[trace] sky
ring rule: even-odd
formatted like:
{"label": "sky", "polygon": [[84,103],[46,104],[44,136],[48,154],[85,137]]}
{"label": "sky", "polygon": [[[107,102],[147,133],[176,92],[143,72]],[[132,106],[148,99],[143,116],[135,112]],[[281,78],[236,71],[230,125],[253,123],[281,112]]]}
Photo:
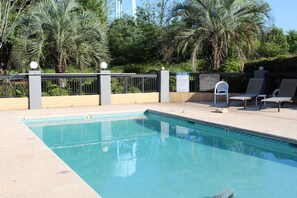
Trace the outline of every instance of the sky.
{"label": "sky", "polygon": [[[271,25],[274,24],[278,27],[283,29],[285,33],[286,32],[290,30],[297,30],[297,0],[264,0],[270,5],[271,9],[271,13],[270,13],[272,20]],[[123,9],[127,11],[127,12],[131,12],[130,9],[131,0],[123,0]],[[137,0],[137,6],[141,6],[143,2],[148,1],[152,2],[156,2],[158,0]]]}
{"label": "sky", "polygon": [[276,26],[281,28],[286,32],[290,30],[297,30],[297,0],[266,0],[266,2],[268,2],[271,8],[271,15],[275,25]]}

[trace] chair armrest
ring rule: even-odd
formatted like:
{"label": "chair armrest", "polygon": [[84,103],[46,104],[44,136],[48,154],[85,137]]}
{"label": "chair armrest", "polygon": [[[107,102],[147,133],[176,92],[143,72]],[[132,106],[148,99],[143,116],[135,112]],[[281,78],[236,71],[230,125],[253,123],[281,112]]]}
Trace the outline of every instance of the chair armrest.
{"label": "chair armrest", "polygon": [[279,89],[280,88],[278,88],[274,90],[272,94],[273,97],[276,97],[278,95]]}

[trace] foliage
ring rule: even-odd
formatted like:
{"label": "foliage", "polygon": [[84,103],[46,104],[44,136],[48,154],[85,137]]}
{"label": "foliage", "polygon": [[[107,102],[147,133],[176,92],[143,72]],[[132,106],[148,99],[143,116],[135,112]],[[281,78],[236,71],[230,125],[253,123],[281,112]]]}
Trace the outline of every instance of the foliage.
{"label": "foliage", "polygon": [[124,82],[117,78],[111,78],[111,92],[114,93],[123,93],[125,89],[124,88],[124,84],[123,84]]}
{"label": "foliage", "polygon": [[280,55],[286,54],[288,51],[289,47],[288,45],[286,36],[281,28],[273,27],[265,34],[264,38],[264,42],[261,46],[259,50],[259,54],[262,56],[267,57],[274,57]]}
{"label": "foliage", "polygon": [[[114,65],[110,67],[110,70],[115,73],[123,73],[121,72],[130,73],[155,73],[161,70],[162,67],[165,67],[165,69],[170,71],[171,72],[191,72],[191,62],[189,61],[177,63],[166,63],[159,61],[155,61],[157,62],[151,62],[138,64],[134,64],[120,65],[121,66]],[[207,68],[206,61],[200,58],[197,62],[197,69],[199,72],[203,72],[207,71],[206,68]]]}
{"label": "foliage", "polygon": [[78,0],[78,2],[82,7],[85,11],[90,11],[94,12],[97,17],[100,21],[101,23],[106,24],[107,22],[107,14],[106,9],[107,11],[106,2],[108,0]]}
{"label": "foliage", "polygon": [[42,96],[65,96],[69,95],[69,91],[61,87],[60,87],[56,84],[49,82],[46,83],[47,90],[46,92],[42,92]]}
{"label": "foliage", "polygon": [[165,27],[170,24],[168,19],[170,15],[170,13],[175,4],[179,1],[175,0],[157,0],[153,2],[147,1],[146,1],[143,7],[138,9],[142,9],[144,10],[149,14],[150,20],[156,24],[161,27]]}
{"label": "foliage", "polygon": [[137,20],[136,22],[132,17],[126,16],[119,19],[114,20],[109,29],[108,35],[109,37],[109,47],[111,54],[112,59],[112,63],[115,64],[140,63],[142,62],[156,60],[158,56],[158,47],[160,34],[158,26],[156,24],[150,23],[150,18],[147,18],[146,12],[138,11]]}
{"label": "foliage", "polygon": [[23,11],[26,6],[29,2],[29,0],[13,0],[15,1],[7,0],[0,0],[0,70],[4,70],[5,74],[8,74],[10,69],[11,69],[11,52],[13,43],[14,29],[15,31],[16,22],[18,18]]}
{"label": "foliage", "polygon": [[77,12],[79,6],[75,0],[67,0],[61,1],[49,0],[45,0],[32,6],[31,6],[18,22],[18,27],[19,39],[17,44],[14,48],[14,59],[20,66],[24,67],[28,66],[31,60],[37,60],[41,66],[45,67],[49,65],[53,65],[57,73],[62,73],[66,71],[67,67],[70,63],[75,63],[81,68],[82,68],[92,65],[97,65],[104,60],[108,60],[107,48],[105,38],[105,28],[96,17],[96,16],[89,12]]}
{"label": "foliage", "polygon": [[234,73],[241,72],[242,68],[238,60],[239,59],[228,59],[226,60],[225,60],[223,64],[220,67],[220,71],[228,73]]}
{"label": "foliage", "polygon": [[141,74],[146,73],[146,72],[145,68],[141,65],[137,65],[133,64],[131,65],[125,66],[123,70],[124,73],[134,73]]}
{"label": "foliage", "polygon": [[296,72],[297,70],[297,56],[292,56],[294,57],[281,57],[270,59],[266,59],[252,62],[246,63],[244,68],[244,72],[253,72],[253,71],[258,69],[261,66],[263,66],[265,70],[267,70],[270,72],[286,72],[284,73]]}
{"label": "foliage", "polygon": [[[129,16],[125,16],[122,18],[114,20],[109,29],[108,35],[109,39],[109,48],[111,53],[112,61],[113,64],[123,64],[143,61],[140,53],[137,47],[139,44],[144,38],[140,30],[136,25],[132,18],[128,17]],[[137,59],[141,58],[141,60]]]}
{"label": "foliage", "polygon": [[16,21],[26,5],[28,1],[29,0],[13,0],[15,1],[7,0],[1,0],[0,3],[0,29],[0,49],[1,49],[3,44],[7,42],[8,37],[12,34],[14,30],[16,25]]}
{"label": "foliage", "polygon": [[0,98],[9,97],[24,97],[28,96],[28,87],[26,83],[22,82],[13,82],[11,79],[9,83],[4,83],[0,85]]}
{"label": "foliage", "polygon": [[128,93],[141,93],[140,89],[134,86],[130,86],[128,90]]}
{"label": "foliage", "polygon": [[297,54],[297,31],[295,30],[290,30],[287,35],[287,42],[289,46],[289,52],[293,54]]}
{"label": "foliage", "polygon": [[180,32],[176,38],[179,40],[179,45],[184,53],[189,47],[191,51],[192,70],[195,70],[197,55],[201,49],[206,56],[211,68],[218,68],[231,47],[236,49],[241,60],[243,60],[244,56],[241,43],[246,43],[249,47],[251,53],[253,50],[253,42],[261,32],[265,23],[264,19],[268,15],[269,7],[267,3],[252,1],[240,0],[236,1],[210,0],[186,0],[185,3],[181,3],[176,6],[173,11],[172,16],[179,19],[181,24]]}

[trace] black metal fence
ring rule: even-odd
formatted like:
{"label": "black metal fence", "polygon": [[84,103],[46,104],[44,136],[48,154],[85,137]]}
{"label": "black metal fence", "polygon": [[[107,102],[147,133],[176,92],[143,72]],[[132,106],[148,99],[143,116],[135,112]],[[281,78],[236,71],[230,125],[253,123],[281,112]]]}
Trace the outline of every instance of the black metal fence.
{"label": "black metal fence", "polygon": [[141,93],[154,92],[158,92],[158,76],[155,74],[147,74],[143,75],[139,74],[134,74],[129,76],[121,75],[111,75],[111,89],[113,93]]}
{"label": "black metal fence", "polygon": [[[220,75],[220,80],[222,80],[226,81],[229,85],[229,92],[238,93],[244,93],[247,86],[249,78],[253,77],[253,73],[215,73]],[[189,81],[190,89],[189,87],[190,92],[199,92],[199,75],[202,74],[207,74],[205,73],[190,73],[189,77],[190,83]],[[176,89],[176,73],[170,73],[170,91],[175,93]]]}
{"label": "black metal fence", "polygon": [[78,95],[94,95],[99,93],[98,86],[98,79],[97,75],[93,74],[44,74],[41,76],[42,80],[42,94],[43,96],[47,96]]}
{"label": "black metal fence", "polygon": [[[100,92],[98,84],[99,74],[41,74],[42,82],[42,96],[49,96],[74,95],[95,95]],[[111,74],[111,90],[113,94],[123,93],[139,93],[158,92],[158,74]],[[0,76],[0,98],[27,97],[29,88],[28,85],[28,74],[17,74],[15,75],[4,75]],[[229,92],[237,93],[241,93],[245,92],[249,78],[253,77],[253,73],[220,73],[220,80],[226,81],[229,85]],[[295,73],[267,73],[266,80],[266,93],[271,94],[274,89],[278,88],[282,79],[297,79],[297,72]],[[190,92],[199,92],[199,75],[203,73],[190,73]],[[170,92],[176,92],[176,73],[170,73]]]}
{"label": "black metal fence", "polygon": [[[43,96],[74,95],[95,95],[100,93],[98,81],[100,75],[94,74],[84,74],[80,75],[76,74],[61,74],[59,75],[42,75],[42,90]],[[157,78],[156,74],[119,74],[111,74],[111,92],[115,94],[120,93],[139,93],[156,92],[158,91]]]}
{"label": "black metal fence", "polygon": [[[271,94],[276,88],[279,88],[282,79],[297,79],[297,70],[294,74],[294,72],[288,73],[269,73],[268,71],[266,78],[266,92],[267,94]],[[296,97],[297,95],[297,89],[295,95]]]}
{"label": "black metal fence", "polygon": [[8,98],[27,97],[28,95],[28,89],[29,91],[28,84],[28,79],[26,75],[3,75],[1,76],[0,77],[0,98]]}
{"label": "black metal fence", "polygon": [[[41,74],[41,80],[42,96],[82,95],[95,95],[100,93],[99,86],[98,82],[99,76],[98,74]],[[157,74],[111,74],[111,92],[115,94],[120,93],[139,93],[158,92],[158,79]],[[24,74],[16,74],[18,75],[4,76],[0,76],[0,98],[24,97],[28,96],[28,75]]]}

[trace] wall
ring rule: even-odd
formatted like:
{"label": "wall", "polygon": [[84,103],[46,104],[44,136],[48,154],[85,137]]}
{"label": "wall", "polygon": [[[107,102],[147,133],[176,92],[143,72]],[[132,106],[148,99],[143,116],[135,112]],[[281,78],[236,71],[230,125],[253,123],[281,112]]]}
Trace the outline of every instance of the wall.
{"label": "wall", "polygon": [[184,92],[170,92],[170,102],[204,102],[208,101],[213,100],[213,93],[204,93]]}
{"label": "wall", "polygon": [[[84,95],[82,96],[52,96],[42,97],[42,108],[51,108],[66,107],[89,106],[99,106],[99,95]],[[122,104],[145,103],[159,103],[159,92],[153,93],[141,93],[119,94],[111,94],[111,104]],[[196,93],[192,92],[188,93],[178,92],[170,92],[170,102],[206,102],[213,101],[213,93],[201,92]],[[28,98],[0,98],[0,110],[11,110],[28,109]],[[225,97],[221,97],[220,100],[225,100]],[[239,94],[230,94],[230,96],[237,95]]]}
{"label": "wall", "polygon": [[28,109],[28,98],[26,97],[24,98],[1,98],[0,101],[0,110],[15,110]]}
{"label": "wall", "polygon": [[159,93],[157,92],[153,93],[139,93],[121,94],[112,94],[111,97],[111,104],[125,104],[142,103],[158,103],[159,101]]}
{"label": "wall", "polygon": [[99,104],[99,95],[84,95],[80,96],[52,96],[42,97],[42,108],[46,108],[63,107],[85,106],[98,106]]}
{"label": "wall", "polygon": [[[182,92],[170,92],[170,102],[211,102],[214,100],[214,96],[212,92],[188,92],[190,93]],[[219,101],[226,101],[226,97],[225,96],[222,96],[218,97]],[[229,97],[236,95],[240,95],[237,93],[229,93]]]}

